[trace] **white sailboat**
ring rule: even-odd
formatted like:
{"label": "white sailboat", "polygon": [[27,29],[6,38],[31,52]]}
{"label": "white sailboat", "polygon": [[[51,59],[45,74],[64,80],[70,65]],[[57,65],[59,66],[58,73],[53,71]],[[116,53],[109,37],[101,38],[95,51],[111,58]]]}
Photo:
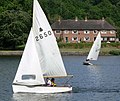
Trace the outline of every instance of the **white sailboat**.
{"label": "white sailboat", "polygon": [[13,87],[13,92],[16,93],[20,92],[37,93],[52,93],[67,92],[72,91],[72,87],[70,86],[61,86],[51,87],[45,86],[45,77],[51,77],[55,78],[56,77],[67,77],[67,75],[58,47],[55,37],[52,30],[44,13],[37,0],[34,0],[33,7],[33,24],[31,29],[29,35],[24,51],[16,74],[14,79],[12,87]]}
{"label": "white sailboat", "polygon": [[94,42],[90,51],[86,60],[86,61],[83,62],[84,65],[91,65],[93,64],[88,61],[92,60],[97,60],[98,59],[99,51],[100,53],[101,43],[101,38],[100,31],[97,36],[95,41]]}

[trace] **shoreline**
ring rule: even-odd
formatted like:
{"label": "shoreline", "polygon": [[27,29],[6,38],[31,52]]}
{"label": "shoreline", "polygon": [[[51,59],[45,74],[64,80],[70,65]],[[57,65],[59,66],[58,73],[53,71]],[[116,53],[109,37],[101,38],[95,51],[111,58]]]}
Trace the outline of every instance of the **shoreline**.
{"label": "shoreline", "polygon": [[21,56],[23,52],[24,51],[0,51],[0,56]]}
{"label": "shoreline", "polygon": [[[61,51],[61,55],[64,56],[87,56],[88,54],[88,52],[81,52],[69,51],[70,52],[65,51]],[[18,51],[0,51],[0,56],[21,56],[23,52],[24,51],[20,51],[16,50]],[[101,55],[108,56],[112,55],[110,54],[106,52],[107,53],[102,52],[102,53],[99,54]]]}

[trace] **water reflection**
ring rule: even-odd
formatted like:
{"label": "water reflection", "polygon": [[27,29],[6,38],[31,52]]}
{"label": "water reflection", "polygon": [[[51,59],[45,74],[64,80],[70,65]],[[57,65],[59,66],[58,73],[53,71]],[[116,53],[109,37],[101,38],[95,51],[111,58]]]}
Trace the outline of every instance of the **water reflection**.
{"label": "water reflection", "polygon": [[88,73],[90,81],[92,84],[92,86],[97,87],[99,87],[101,83],[102,75],[101,76],[100,66],[94,65],[90,65],[86,67],[88,67],[89,75]]}
{"label": "water reflection", "polygon": [[27,94],[23,93],[25,94],[19,93],[15,94],[13,94],[13,101],[70,101],[70,99],[72,95],[72,93],[67,93],[53,94],[31,94],[25,93]]}

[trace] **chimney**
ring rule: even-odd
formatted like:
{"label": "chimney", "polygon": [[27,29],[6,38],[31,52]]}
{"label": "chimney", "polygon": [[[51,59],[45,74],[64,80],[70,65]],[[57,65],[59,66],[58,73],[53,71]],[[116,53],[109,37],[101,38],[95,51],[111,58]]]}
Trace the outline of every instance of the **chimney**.
{"label": "chimney", "polygon": [[78,21],[78,17],[76,15],[75,20],[76,21]]}
{"label": "chimney", "polygon": [[85,18],[85,21],[87,21],[87,15]]}
{"label": "chimney", "polygon": [[59,15],[58,22],[61,22],[61,19]]}
{"label": "chimney", "polygon": [[102,21],[105,21],[104,17],[102,17]]}

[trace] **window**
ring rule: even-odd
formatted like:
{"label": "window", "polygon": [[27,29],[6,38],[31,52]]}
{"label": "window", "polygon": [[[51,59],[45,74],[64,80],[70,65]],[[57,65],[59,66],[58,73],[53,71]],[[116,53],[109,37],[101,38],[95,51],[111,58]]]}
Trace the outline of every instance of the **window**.
{"label": "window", "polygon": [[72,33],[74,34],[78,34],[78,31],[77,30],[73,30]]}
{"label": "window", "polygon": [[110,34],[115,34],[115,32],[116,31],[112,30],[111,29]]}
{"label": "window", "polygon": [[101,41],[103,41],[103,38],[101,38]]}
{"label": "window", "polygon": [[56,30],[55,33],[58,34],[56,33],[60,34],[62,32],[60,30]]}
{"label": "window", "polygon": [[96,38],[97,37],[94,37],[94,42]]}
{"label": "window", "polygon": [[70,32],[68,30],[64,30],[64,34],[68,34]]}
{"label": "window", "polygon": [[74,37],[73,36],[72,41],[78,41],[78,37]]}
{"label": "window", "polygon": [[110,41],[115,41],[115,38],[110,38]]}
{"label": "window", "polygon": [[83,32],[85,33],[83,34],[89,34],[91,32],[87,30]]}
{"label": "window", "polygon": [[84,37],[84,41],[89,41],[90,39],[90,37]]}
{"label": "window", "polygon": [[99,31],[95,30],[93,32],[94,34],[98,34],[96,33]]}
{"label": "window", "polygon": [[66,44],[68,41],[68,37],[65,37]]}
{"label": "window", "polygon": [[27,80],[31,79],[35,80],[36,78],[36,76],[34,75],[22,75],[22,80]]}
{"label": "window", "polygon": [[103,38],[103,41],[107,41],[107,38]]}
{"label": "window", "polygon": [[106,31],[104,30],[100,32],[102,33],[100,34],[106,34]]}

